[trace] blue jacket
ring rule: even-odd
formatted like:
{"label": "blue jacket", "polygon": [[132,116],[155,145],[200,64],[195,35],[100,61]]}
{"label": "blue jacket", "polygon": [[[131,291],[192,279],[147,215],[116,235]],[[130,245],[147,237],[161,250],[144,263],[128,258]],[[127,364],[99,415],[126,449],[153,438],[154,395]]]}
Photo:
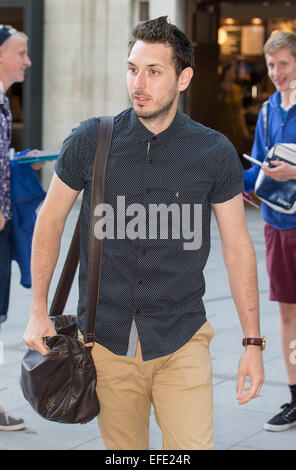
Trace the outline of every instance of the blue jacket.
{"label": "blue jacket", "polygon": [[24,287],[31,288],[31,277],[30,264],[32,237],[36,219],[36,210],[40,204],[44,199],[46,194],[43,189],[36,173],[33,169],[30,164],[20,164],[11,160],[11,205],[12,209],[11,230],[12,252],[12,259],[18,263],[21,273],[21,283]]}
{"label": "blue jacket", "polygon": [[[268,115],[268,136],[269,134],[268,145],[269,149],[277,143],[296,143],[296,105],[292,106],[288,111],[285,119],[283,118],[280,104],[281,94],[277,91],[269,98]],[[284,214],[276,211],[263,203],[261,205],[261,212],[263,220],[275,228],[282,230],[296,228],[296,213],[292,214]],[[265,134],[262,115],[262,109],[259,114],[256,127],[255,138],[251,154],[252,157],[258,160],[263,161],[266,155],[265,146]],[[253,163],[251,168],[244,171],[244,184],[246,193],[254,190],[255,184],[260,169],[261,168]]]}

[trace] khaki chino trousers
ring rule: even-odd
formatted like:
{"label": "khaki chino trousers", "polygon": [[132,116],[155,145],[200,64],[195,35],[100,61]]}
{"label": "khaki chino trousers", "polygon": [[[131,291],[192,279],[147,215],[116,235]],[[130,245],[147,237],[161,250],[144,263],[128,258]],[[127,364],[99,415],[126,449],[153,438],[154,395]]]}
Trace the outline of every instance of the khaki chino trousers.
{"label": "khaki chino trousers", "polygon": [[212,326],[207,321],[190,340],[181,348],[175,352],[166,356],[151,360],[143,361],[139,341],[135,357],[118,356],[96,342],[92,352],[97,371],[97,393],[100,401],[101,409],[98,419],[99,428],[105,445],[108,450],[149,450],[149,423],[152,403],[156,421],[162,432],[163,449],[180,450],[201,449],[206,450],[213,449],[213,414],[212,369],[209,345],[214,333]]}

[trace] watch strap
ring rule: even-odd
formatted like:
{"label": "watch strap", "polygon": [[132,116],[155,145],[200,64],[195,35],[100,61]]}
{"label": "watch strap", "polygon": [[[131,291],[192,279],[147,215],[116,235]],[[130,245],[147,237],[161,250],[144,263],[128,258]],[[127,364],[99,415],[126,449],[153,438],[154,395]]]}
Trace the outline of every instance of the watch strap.
{"label": "watch strap", "polygon": [[242,341],[243,346],[251,345],[260,346],[263,351],[265,347],[265,337],[251,338],[244,337]]}

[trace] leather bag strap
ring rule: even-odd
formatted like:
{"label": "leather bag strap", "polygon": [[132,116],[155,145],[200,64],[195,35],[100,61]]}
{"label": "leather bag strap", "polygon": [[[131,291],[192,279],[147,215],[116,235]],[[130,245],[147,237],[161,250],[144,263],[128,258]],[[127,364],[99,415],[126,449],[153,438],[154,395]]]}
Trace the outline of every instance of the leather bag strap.
{"label": "leather bag strap", "polygon": [[[98,240],[95,236],[94,227],[95,223],[94,218],[94,212],[96,205],[104,203],[104,193],[106,165],[112,140],[113,124],[113,117],[101,117],[93,172],[91,204],[89,235],[89,260],[97,260],[97,262],[88,262],[88,287],[86,317],[86,328],[84,336],[84,343],[94,342],[94,335],[99,300],[102,248],[103,240]],[[49,314],[51,316],[61,315],[63,313],[76,272],[79,260],[80,248],[80,239],[79,235],[80,225],[80,216],[79,216],[65,262],[51,306]]]}
{"label": "leather bag strap", "polygon": [[79,235],[80,223],[80,217],[79,215],[76,225],[75,230],[71,242],[64,265],[55,293],[54,297],[51,304],[49,315],[54,316],[60,315],[63,313],[76,272],[79,261],[80,247],[80,239]]}
{"label": "leather bag strap", "polygon": [[102,256],[103,240],[95,237],[95,210],[98,205],[104,203],[105,183],[105,178],[106,166],[112,139],[113,125],[113,117],[108,116],[103,119],[101,117],[99,132],[99,139],[97,148],[93,174],[92,187],[92,195],[90,213],[88,267],[88,283],[87,296],[86,323],[84,337],[84,343],[94,342],[95,334],[95,328],[99,302]]}

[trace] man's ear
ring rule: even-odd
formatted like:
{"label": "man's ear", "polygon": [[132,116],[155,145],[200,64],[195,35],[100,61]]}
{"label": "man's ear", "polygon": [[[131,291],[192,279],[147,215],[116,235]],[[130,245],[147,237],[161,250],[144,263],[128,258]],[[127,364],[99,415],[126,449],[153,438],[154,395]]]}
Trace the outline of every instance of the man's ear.
{"label": "man's ear", "polygon": [[188,68],[183,69],[178,79],[178,89],[180,92],[185,90],[189,85],[193,75],[193,69],[190,67],[186,67]]}

